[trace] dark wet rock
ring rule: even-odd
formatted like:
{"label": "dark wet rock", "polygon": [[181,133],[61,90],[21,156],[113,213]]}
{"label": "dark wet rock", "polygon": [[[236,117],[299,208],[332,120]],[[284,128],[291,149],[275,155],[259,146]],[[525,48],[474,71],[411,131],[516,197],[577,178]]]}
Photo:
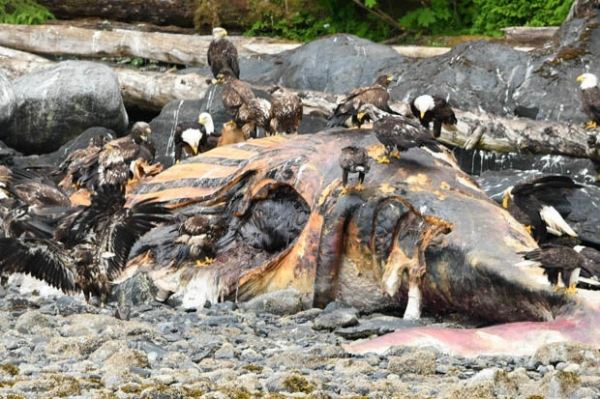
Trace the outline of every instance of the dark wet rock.
{"label": "dark wet rock", "polygon": [[0,131],[7,129],[11,124],[14,117],[16,106],[16,99],[12,84],[5,74],[0,71]]}
{"label": "dark wet rock", "polygon": [[347,34],[337,34],[318,39],[304,45],[290,52],[286,55],[283,67],[284,72],[280,79],[280,83],[287,87],[304,90],[316,90],[340,94],[347,92],[357,87],[371,85],[381,73],[399,73],[404,67],[405,59],[389,46],[382,45]]}
{"label": "dark wet rock", "polygon": [[375,335],[383,335],[400,329],[418,326],[420,323],[403,319],[398,317],[379,315],[375,315],[375,316],[363,319],[360,319],[360,323],[355,326],[343,328],[339,328],[335,330],[335,334],[343,337],[347,339],[355,339],[366,338]]}
{"label": "dark wet rock", "polygon": [[102,126],[122,133],[128,125],[128,118],[124,107],[117,75],[108,67],[98,63],[79,61],[65,61],[49,69],[26,75],[14,81],[14,90],[17,101],[17,108],[12,126],[2,138],[9,146],[26,153],[46,153],[54,151],[69,140],[77,136],[89,127]]}
{"label": "dark wet rock", "polygon": [[287,289],[285,290],[275,291],[258,296],[242,304],[241,308],[246,311],[250,311],[256,313],[269,313],[279,315],[289,315],[297,313],[308,307],[307,298],[297,290],[293,289]]}
{"label": "dark wet rock", "polygon": [[335,307],[331,309],[326,308],[313,322],[312,328],[316,330],[333,330],[337,328],[350,327],[358,324],[358,310],[352,307],[340,308]]}

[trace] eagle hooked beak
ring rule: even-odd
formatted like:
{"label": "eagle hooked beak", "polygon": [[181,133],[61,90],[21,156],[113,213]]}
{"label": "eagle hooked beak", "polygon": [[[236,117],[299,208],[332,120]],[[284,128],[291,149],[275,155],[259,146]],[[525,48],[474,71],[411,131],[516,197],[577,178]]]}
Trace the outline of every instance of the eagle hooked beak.
{"label": "eagle hooked beak", "polygon": [[364,112],[358,112],[357,114],[357,118],[359,122],[362,122],[366,116],[366,113]]}
{"label": "eagle hooked beak", "polygon": [[504,209],[508,209],[510,202],[512,198],[512,193],[511,195],[512,186],[504,191],[502,199],[502,206]]}
{"label": "eagle hooked beak", "polygon": [[388,82],[392,82],[393,80],[393,75],[387,75],[387,80]]}
{"label": "eagle hooked beak", "polygon": [[193,154],[193,155],[197,155],[198,153],[198,146],[197,144],[193,144],[191,145],[190,146],[192,150]]}
{"label": "eagle hooked beak", "polygon": [[425,112],[424,111],[420,111],[420,119],[423,119],[425,114]]}
{"label": "eagle hooked beak", "polygon": [[582,82],[584,79],[584,75],[582,74],[583,75],[579,75],[576,79],[577,82]]}

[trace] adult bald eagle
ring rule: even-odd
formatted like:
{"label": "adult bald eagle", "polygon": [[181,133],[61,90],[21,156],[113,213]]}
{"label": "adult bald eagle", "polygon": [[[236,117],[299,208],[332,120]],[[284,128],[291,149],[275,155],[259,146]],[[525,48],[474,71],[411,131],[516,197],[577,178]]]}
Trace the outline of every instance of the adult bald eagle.
{"label": "adult bald eagle", "polygon": [[348,175],[351,173],[358,173],[358,183],[354,188],[357,190],[362,190],[362,185],[366,175],[370,169],[370,159],[365,148],[354,146],[349,146],[342,148],[339,158],[339,164],[343,171],[342,180],[343,187],[346,187],[348,180]]}
{"label": "adult bald eagle", "polygon": [[213,75],[216,79],[219,74],[225,71],[229,71],[235,78],[239,79],[240,73],[237,49],[233,43],[227,39],[228,33],[224,28],[217,27],[212,30],[213,39],[210,44],[207,53],[207,60]]}
{"label": "adult bald eagle", "polygon": [[274,134],[287,133],[285,134],[297,133],[302,119],[303,109],[302,99],[295,93],[278,86],[274,86],[270,91],[271,95],[271,108],[269,126],[269,134]]}
{"label": "adult bald eagle", "polygon": [[531,251],[517,252],[525,258],[526,260],[534,262],[541,267],[542,267],[550,283],[555,286],[558,284],[559,273],[563,283],[567,289],[567,293],[575,293],[580,271],[585,267],[585,258],[581,255],[578,250],[567,246],[544,244],[538,249]]}
{"label": "adult bald eagle", "polygon": [[547,233],[559,236],[566,234],[572,237],[577,237],[576,232],[570,227],[561,214],[568,215],[570,205],[565,197],[566,191],[582,187],[566,176],[551,175],[518,184],[505,190],[503,197],[502,206],[509,211],[514,218],[527,227],[539,243],[544,243],[548,241]]}
{"label": "adult bald eagle", "polygon": [[577,82],[580,82],[582,106],[582,109],[591,120],[587,123],[586,127],[590,129],[596,128],[598,123],[600,123],[600,87],[598,87],[598,78],[592,73],[585,73],[577,77]]}
{"label": "adult bald eagle", "polygon": [[168,220],[168,209],[161,203],[157,203],[150,199],[138,203],[129,208],[123,208],[124,201],[123,190],[116,190],[112,187],[108,189],[102,188],[92,196],[92,204],[67,216],[55,230],[53,239],[39,238],[0,238],[0,273],[26,273],[43,280],[66,293],[83,292],[87,300],[92,296],[99,297],[102,303],[106,303],[110,292],[110,282],[120,274],[126,262],[131,248],[135,241],[157,224]]}
{"label": "adult bald eagle", "polygon": [[103,146],[101,151],[90,157],[81,169],[81,177],[78,184],[86,187],[91,190],[97,190],[99,186],[110,185],[117,187],[125,185],[129,178],[133,167],[133,162],[140,159],[150,162],[154,161],[155,149],[150,141],[151,129],[149,124],[145,122],[136,122],[132,127],[129,134],[123,137],[108,142]]}
{"label": "adult bald eagle", "polygon": [[328,123],[328,127],[341,126],[351,127],[356,126],[360,127],[360,121],[356,117],[358,112],[362,105],[366,104],[370,104],[380,109],[389,113],[395,113],[389,106],[389,102],[390,96],[388,90],[389,85],[394,78],[390,75],[380,75],[377,79],[374,85],[355,89],[345,96],[341,102],[337,106],[333,113],[329,118]]}
{"label": "adult bald eagle", "polygon": [[390,155],[398,157],[397,152],[402,152],[414,147],[426,147],[438,153],[441,147],[429,131],[419,124],[417,120],[401,115],[391,115],[378,109],[370,104],[366,104],[360,108],[357,118],[363,122],[367,120],[373,121],[372,129],[380,142],[384,145],[386,152],[384,155],[376,159],[378,163],[390,163],[389,157]]}
{"label": "adult bald eagle", "polygon": [[423,126],[428,129],[431,122],[433,121],[433,134],[436,139],[441,135],[441,128],[442,124],[449,126],[456,125],[457,121],[454,112],[446,100],[440,97],[428,95],[427,94],[416,97],[410,104],[411,110],[414,116],[417,117]]}
{"label": "adult bald eagle", "polygon": [[215,133],[213,120],[210,114],[206,112],[202,112],[198,118],[197,123],[187,124],[181,124],[177,125],[174,138],[175,149],[174,156],[174,163],[180,162],[184,153],[188,156],[192,156],[207,150],[208,137]]}

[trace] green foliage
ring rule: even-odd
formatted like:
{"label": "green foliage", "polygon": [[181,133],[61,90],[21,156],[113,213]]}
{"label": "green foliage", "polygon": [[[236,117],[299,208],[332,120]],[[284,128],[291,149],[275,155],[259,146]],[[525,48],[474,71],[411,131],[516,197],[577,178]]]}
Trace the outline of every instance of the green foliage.
{"label": "green foliage", "polygon": [[478,9],[478,13],[473,22],[473,29],[478,32],[489,33],[497,33],[501,28],[509,26],[535,26],[558,25],[562,23],[569,11],[572,1],[573,0],[473,0]]}
{"label": "green foliage", "polygon": [[49,19],[53,19],[54,17],[50,11],[33,0],[0,0],[0,23],[17,24],[25,24],[30,25],[43,23]]}
{"label": "green foliage", "polygon": [[[261,0],[250,0],[250,7],[254,15],[249,16],[251,20],[255,21],[245,34],[251,36],[255,35],[276,36],[301,41],[308,41],[324,35],[342,32],[350,33],[376,41],[383,40],[390,36],[391,28],[369,15],[364,15],[351,0],[288,0],[288,13],[284,11],[284,0],[265,1]],[[366,0],[374,4],[376,0]]]}

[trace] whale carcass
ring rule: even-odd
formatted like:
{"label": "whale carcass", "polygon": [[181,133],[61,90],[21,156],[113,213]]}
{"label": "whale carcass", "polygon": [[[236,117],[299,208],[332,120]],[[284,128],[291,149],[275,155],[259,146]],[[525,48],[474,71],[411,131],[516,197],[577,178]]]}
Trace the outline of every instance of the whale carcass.
{"label": "whale carcass", "polygon": [[[425,270],[418,282],[424,311],[430,313],[459,312],[475,319],[493,322],[528,320],[551,320],[574,300],[551,290],[540,269],[514,266],[522,259],[516,253],[537,246],[522,226],[483,193],[469,176],[459,170],[450,155],[414,148],[388,164],[373,163],[362,191],[344,193],[341,188],[341,170],[337,162],[341,148],[350,145],[364,146],[372,155],[384,150],[370,130],[353,129],[298,136],[275,136],[217,148],[172,167],[140,186],[129,197],[130,204],[153,196],[168,202],[179,215],[216,214],[229,230],[220,241],[213,263],[199,267],[192,263],[175,266],[155,246],[174,239],[174,229],[167,227],[142,239],[135,257],[130,260],[127,276],[141,270],[147,270],[157,283],[181,296],[185,306],[202,306],[205,302],[228,298],[244,301],[262,293],[292,287],[307,295],[313,305],[322,306],[335,299],[366,311],[381,309],[405,309],[411,271],[404,267],[419,255],[406,249],[400,257],[393,249],[400,220],[409,210],[448,229],[438,229],[422,248]],[[268,225],[286,219],[286,236],[276,240],[277,226]],[[270,247],[255,245],[257,235],[274,244]],[[391,292],[389,284],[391,270],[397,273],[397,283]]]}

